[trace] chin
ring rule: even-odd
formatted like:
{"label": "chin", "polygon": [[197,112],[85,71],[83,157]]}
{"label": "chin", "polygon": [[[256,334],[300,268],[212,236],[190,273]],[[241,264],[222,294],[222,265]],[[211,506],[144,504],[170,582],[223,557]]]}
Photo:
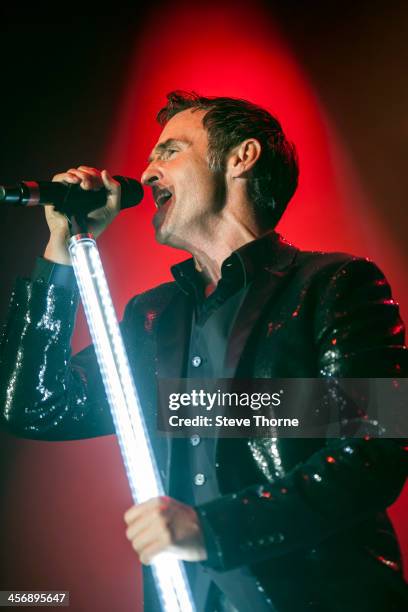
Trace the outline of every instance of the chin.
{"label": "chin", "polygon": [[153,221],[156,241],[162,244],[166,244],[167,242],[169,232],[165,228],[163,223],[157,222],[159,223],[155,223],[153,219]]}
{"label": "chin", "polygon": [[171,246],[175,246],[173,244],[171,232],[167,231],[166,229],[161,226],[157,227],[159,228],[155,228],[155,235],[156,241],[160,244]]}

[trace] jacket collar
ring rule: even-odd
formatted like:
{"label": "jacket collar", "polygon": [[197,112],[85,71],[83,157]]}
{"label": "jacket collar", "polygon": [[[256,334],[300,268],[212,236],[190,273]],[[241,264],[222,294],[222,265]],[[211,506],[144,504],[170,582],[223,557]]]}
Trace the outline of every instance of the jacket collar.
{"label": "jacket collar", "polygon": [[[249,242],[233,252],[230,256],[226,258],[221,267],[221,282],[228,282],[242,287],[248,285],[263,268],[285,266],[287,253],[284,248],[290,245],[275,231],[271,231],[260,238]],[[204,289],[203,281],[195,268],[193,257],[171,267],[171,271],[176,282],[180,289],[195,300],[203,299]]]}

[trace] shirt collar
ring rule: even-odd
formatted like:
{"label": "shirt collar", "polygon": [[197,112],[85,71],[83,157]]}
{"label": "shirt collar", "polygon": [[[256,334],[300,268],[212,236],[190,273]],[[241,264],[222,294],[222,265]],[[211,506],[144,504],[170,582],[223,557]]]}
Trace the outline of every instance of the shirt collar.
{"label": "shirt collar", "polygon": [[[274,248],[280,237],[275,231],[271,231],[260,238],[249,242],[233,252],[223,262],[221,268],[221,278],[217,286],[224,285],[236,290],[240,288],[245,287],[251,282],[257,273],[276,258],[276,248]],[[197,299],[202,299],[204,292],[204,283],[200,275],[195,268],[193,257],[171,266],[171,271],[176,282],[183,292]]]}

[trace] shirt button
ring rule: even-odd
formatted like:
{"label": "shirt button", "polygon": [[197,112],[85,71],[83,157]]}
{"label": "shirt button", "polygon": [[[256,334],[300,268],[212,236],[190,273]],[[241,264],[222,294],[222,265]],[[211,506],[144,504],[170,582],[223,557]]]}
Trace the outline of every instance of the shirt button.
{"label": "shirt button", "polygon": [[190,442],[192,446],[196,446],[200,443],[201,439],[199,435],[197,434],[195,434],[190,437]]}
{"label": "shirt button", "polygon": [[206,480],[205,475],[201,473],[197,473],[194,477],[194,484],[198,486],[200,486],[204,484]]}
{"label": "shirt button", "polygon": [[199,356],[194,356],[192,359],[192,365],[195,367],[199,367],[201,365],[202,361],[201,357]]}

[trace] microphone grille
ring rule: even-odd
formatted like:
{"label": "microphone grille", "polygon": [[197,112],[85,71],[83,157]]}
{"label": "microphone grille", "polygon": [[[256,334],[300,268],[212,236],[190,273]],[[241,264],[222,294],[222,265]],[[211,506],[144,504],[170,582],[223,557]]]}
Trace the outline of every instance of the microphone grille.
{"label": "microphone grille", "polygon": [[143,198],[144,194],[143,186],[141,184],[138,180],[131,178],[116,175],[112,177],[121,184],[121,209],[129,208],[135,206],[139,204]]}

